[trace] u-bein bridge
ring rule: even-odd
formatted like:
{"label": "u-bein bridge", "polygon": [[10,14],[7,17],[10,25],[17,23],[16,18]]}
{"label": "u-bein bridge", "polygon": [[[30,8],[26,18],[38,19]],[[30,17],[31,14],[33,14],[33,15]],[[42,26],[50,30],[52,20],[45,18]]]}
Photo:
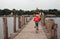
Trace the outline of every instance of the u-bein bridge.
{"label": "u-bein bridge", "polygon": [[[8,30],[7,21],[7,17],[5,16],[3,17],[3,21],[4,27],[3,25],[4,35],[4,39],[57,39],[57,25],[54,21],[53,19],[45,20],[46,16],[42,15],[41,16],[41,23],[39,25],[39,29],[38,33],[34,32],[36,31],[34,27],[35,26],[33,20],[33,15],[28,15],[30,16],[27,15],[17,16],[18,18],[18,30],[16,30],[16,15],[14,15],[14,28],[13,29],[14,33],[10,34],[10,37],[8,37]],[[28,18],[29,16],[29,20]],[[52,26],[53,26],[53,27],[52,28]]]}

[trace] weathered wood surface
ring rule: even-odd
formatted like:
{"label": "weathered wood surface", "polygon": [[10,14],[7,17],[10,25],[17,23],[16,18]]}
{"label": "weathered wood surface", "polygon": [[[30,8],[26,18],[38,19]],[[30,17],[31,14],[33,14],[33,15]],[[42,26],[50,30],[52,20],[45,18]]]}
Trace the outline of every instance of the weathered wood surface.
{"label": "weathered wood surface", "polygon": [[54,20],[53,19],[49,19],[45,21],[45,27],[47,27],[43,30],[45,31],[48,38],[51,39],[57,39],[57,27],[58,27]]}
{"label": "weathered wood surface", "polygon": [[14,15],[14,34],[16,31],[16,15]]}
{"label": "weathered wood surface", "polygon": [[33,20],[31,20],[28,24],[27,26],[26,24],[26,27],[13,39],[47,39],[47,36],[45,34],[43,29],[41,25],[39,25],[39,30],[37,34],[34,27],[35,26]]}
{"label": "weathered wood surface", "polygon": [[[23,29],[26,25],[26,24],[30,23],[26,21],[28,20],[31,21],[30,20],[26,18],[28,17],[24,15],[20,16],[19,14],[18,19],[18,28],[15,33],[11,33],[9,39],[12,39],[22,31],[20,30],[24,30]],[[14,15],[14,22],[15,20],[14,24],[16,24],[16,17]],[[29,17],[31,19],[32,19],[30,15]],[[14,26],[15,28],[16,30],[16,26]],[[26,20],[26,19],[27,19],[27,20]]]}

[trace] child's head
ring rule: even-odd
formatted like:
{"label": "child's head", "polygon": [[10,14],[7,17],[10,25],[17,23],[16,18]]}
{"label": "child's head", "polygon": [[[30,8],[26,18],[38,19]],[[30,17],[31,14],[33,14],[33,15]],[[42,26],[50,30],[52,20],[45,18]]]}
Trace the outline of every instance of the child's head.
{"label": "child's head", "polygon": [[39,14],[35,14],[35,16],[39,16]]}
{"label": "child's head", "polygon": [[35,16],[39,16],[39,13],[35,13]]}

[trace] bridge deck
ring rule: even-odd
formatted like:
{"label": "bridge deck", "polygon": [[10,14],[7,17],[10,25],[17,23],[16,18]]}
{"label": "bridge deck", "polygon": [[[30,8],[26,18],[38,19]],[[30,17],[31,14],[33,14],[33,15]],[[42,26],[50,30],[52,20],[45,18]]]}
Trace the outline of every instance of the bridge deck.
{"label": "bridge deck", "polygon": [[28,24],[27,26],[26,24],[26,27],[13,39],[47,39],[47,36],[45,34],[41,25],[39,25],[39,32],[37,33],[35,32],[34,23],[32,19]]}

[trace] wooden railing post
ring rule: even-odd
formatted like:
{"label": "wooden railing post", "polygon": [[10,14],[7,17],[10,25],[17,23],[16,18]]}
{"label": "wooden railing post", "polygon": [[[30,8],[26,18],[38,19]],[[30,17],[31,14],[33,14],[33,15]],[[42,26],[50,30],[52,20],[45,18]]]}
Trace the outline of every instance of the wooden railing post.
{"label": "wooden railing post", "polygon": [[8,39],[8,28],[7,23],[7,19],[4,15],[3,20],[3,25],[4,35],[4,39]]}
{"label": "wooden railing post", "polygon": [[48,38],[51,39],[57,39],[57,29],[58,25],[55,23],[54,19],[50,19],[45,21],[46,28],[48,32],[49,34],[50,32],[49,36],[47,33]]}
{"label": "wooden railing post", "polygon": [[51,32],[51,39],[57,39],[57,24],[54,24],[54,26]]}
{"label": "wooden railing post", "polygon": [[16,15],[14,15],[14,34],[16,31]]}
{"label": "wooden railing post", "polygon": [[24,17],[24,25],[25,23],[25,15]]}
{"label": "wooden railing post", "polygon": [[23,17],[21,15],[21,28],[23,25]]}
{"label": "wooden railing post", "polygon": [[58,25],[56,23],[54,26],[54,31],[55,31],[54,35],[54,39],[57,39],[57,29]]}
{"label": "wooden railing post", "polygon": [[20,30],[21,26],[21,20],[20,22],[21,16],[18,16],[18,27]]}
{"label": "wooden railing post", "polygon": [[27,19],[25,14],[25,24],[28,22],[26,21]]}
{"label": "wooden railing post", "polygon": [[23,15],[23,26],[25,23],[25,17]]}
{"label": "wooden railing post", "polygon": [[30,21],[32,19],[32,15],[30,15]]}
{"label": "wooden railing post", "polygon": [[22,27],[24,24],[24,16],[22,14]]}
{"label": "wooden railing post", "polygon": [[26,24],[27,22],[27,15],[26,17]]}
{"label": "wooden railing post", "polygon": [[41,23],[44,27],[45,23],[45,15],[41,15]]}

